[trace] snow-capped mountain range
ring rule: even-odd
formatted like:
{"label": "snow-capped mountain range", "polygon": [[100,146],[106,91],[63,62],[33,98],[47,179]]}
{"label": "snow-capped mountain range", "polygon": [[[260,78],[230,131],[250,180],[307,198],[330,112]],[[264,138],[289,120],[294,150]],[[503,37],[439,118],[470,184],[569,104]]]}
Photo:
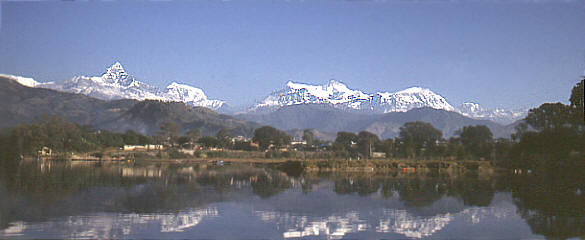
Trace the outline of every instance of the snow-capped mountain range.
{"label": "snow-capped mountain range", "polygon": [[284,106],[303,104],[328,104],[341,109],[380,113],[397,112],[405,112],[414,108],[427,107],[449,111],[454,111],[472,118],[492,120],[498,122],[507,124],[519,119],[525,115],[526,111],[520,110],[516,111],[499,109],[486,109],[475,103],[467,102],[456,108],[449,104],[445,98],[428,89],[419,87],[413,87],[396,92],[387,92],[365,93],[359,90],[354,90],[349,88],[340,81],[330,80],[327,84],[321,85],[313,85],[301,83],[297,83],[289,81],[283,89],[274,92],[250,108],[249,111],[271,111]]}
{"label": "snow-capped mountain range", "polygon": [[413,108],[424,107],[429,107],[451,111],[455,110],[442,96],[435,94],[430,90],[417,87],[409,88],[395,93],[383,92],[379,92],[372,94],[368,94],[358,90],[349,89],[345,84],[335,80],[331,80],[327,85],[312,85],[300,83],[296,83],[289,81],[284,89],[273,93],[260,102],[253,106],[250,110],[271,109],[278,108],[285,106],[300,104],[330,104],[338,107],[356,110],[372,110],[376,112],[402,112],[407,111]]}
{"label": "snow-capped mountain range", "polygon": [[[457,112],[465,116],[478,119],[492,120],[500,123],[509,124],[521,118],[526,114],[525,110],[484,109],[478,103],[467,102],[455,108],[442,96],[428,89],[419,87],[413,87],[396,92],[384,92],[366,93],[362,91],[351,89],[341,81],[331,80],[323,85],[314,85],[289,81],[283,89],[274,92],[247,109],[247,112],[259,112],[272,111],[285,106],[304,104],[325,104],[346,110],[378,113],[399,112],[405,112],[414,108],[427,107]],[[202,89],[175,82],[171,83],[164,89],[136,80],[132,75],[128,74],[119,62],[115,62],[100,76],[77,76],[61,82],[38,82],[31,78],[7,75],[0,75],[13,79],[26,86],[31,87],[49,88],[61,91],[77,93],[105,100],[124,99],[174,101],[183,102],[190,105],[210,108],[216,110],[225,110],[226,106],[225,101],[208,99]]]}
{"label": "snow-capped mountain range", "polygon": [[116,62],[108,68],[101,76],[76,76],[70,79],[57,83],[53,82],[43,83],[38,82],[31,78],[13,76],[9,76],[21,84],[30,87],[52,88],[56,90],[87,95],[93,97],[106,100],[121,99],[125,99],[173,101],[183,102],[190,105],[210,108],[216,110],[224,106],[225,102],[218,100],[210,100],[201,89],[184,84],[173,82],[167,86],[165,90],[159,88],[137,80],[132,76],[128,74],[119,62]]}
{"label": "snow-capped mountain range", "polygon": [[460,113],[465,116],[477,119],[487,120],[491,120],[495,122],[507,124],[511,123],[525,117],[528,111],[520,109],[512,110],[503,109],[499,108],[493,109],[487,109],[480,106],[479,104],[471,102],[462,103],[456,111]]}

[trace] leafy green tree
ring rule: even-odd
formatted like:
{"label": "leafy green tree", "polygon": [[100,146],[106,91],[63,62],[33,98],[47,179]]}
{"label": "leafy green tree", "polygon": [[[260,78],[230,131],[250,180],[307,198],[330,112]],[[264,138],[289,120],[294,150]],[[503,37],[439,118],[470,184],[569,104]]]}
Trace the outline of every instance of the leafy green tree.
{"label": "leafy green tree", "polygon": [[494,156],[496,164],[496,165],[504,167],[510,167],[511,165],[510,156],[510,152],[514,144],[514,142],[509,139],[503,138],[499,138],[494,141]]}
{"label": "leafy green tree", "polygon": [[381,143],[381,150],[385,153],[387,158],[390,158],[395,156],[395,143],[393,139],[389,138],[390,139],[384,139]]}
{"label": "leafy green tree", "polygon": [[181,136],[177,138],[177,142],[179,146],[184,146],[182,147],[188,146],[186,145],[190,142],[190,138],[186,136]]}
{"label": "leafy green tree", "polygon": [[217,138],[222,148],[228,148],[232,146],[232,138],[234,137],[232,131],[228,129],[224,128],[220,129],[216,135],[216,139]]}
{"label": "leafy green tree", "polygon": [[466,151],[470,153],[473,157],[486,159],[490,157],[492,147],[493,139],[493,135],[491,131],[487,126],[483,125],[479,125],[475,126],[465,126],[461,129],[455,132],[458,136],[459,134],[459,138]]}
{"label": "leafy green tree", "polygon": [[198,139],[198,142],[202,144],[202,146],[209,148],[213,148],[221,146],[220,145],[220,143],[218,139],[212,136],[205,136]]}
{"label": "leafy green tree", "polygon": [[343,155],[347,157],[351,157],[355,156],[357,152],[354,146],[357,142],[359,137],[355,134],[350,132],[344,132],[342,131],[337,133],[337,136],[333,145],[333,147],[337,154]]}
{"label": "leafy green tree", "polygon": [[403,125],[400,129],[399,138],[403,145],[403,152],[406,156],[411,158],[424,155],[429,156],[433,154],[436,147],[436,143],[442,138],[442,132],[434,127],[429,123],[417,121],[415,122],[408,122]]}
{"label": "leafy green tree", "polygon": [[164,122],[160,127],[162,134],[171,144],[174,144],[176,141],[176,139],[179,135],[181,128],[181,126],[176,123],[172,122]]}
{"label": "leafy green tree", "polygon": [[509,152],[515,161],[508,164],[509,166],[519,168],[534,168],[545,172],[560,171],[567,171],[571,169],[581,169],[585,168],[585,164],[582,159],[584,154],[585,144],[585,127],[582,120],[583,102],[583,79],[572,90],[570,99],[571,105],[564,105],[560,103],[544,103],[540,107],[530,110],[524,121],[525,123],[518,126],[515,138],[518,142]]}
{"label": "leafy green tree", "polygon": [[123,134],[100,130],[96,131],[92,128],[88,126],[82,126],[72,123],[61,117],[48,115],[38,118],[34,124],[24,124],[10,128],[6,133],[2,135],[0,141],[5,145],[0,147],[2,149],[20,154],[35,154],[43,147],[47,147],[56,153],[79,152],[84,152],[101,149],[107,147],[120,147],[126,144],[137,144],[148,143],[149,137],[130,131]]}
{"label": "leafy green tree", "polygon": [[199,129],[193,129],[195,130],[190,130],[186,132],[186,137],[188,137],[190,142],[196,142],[199,138],[201,135],[201,133]]}
{"label": "leafy green tree", "polygon": [[306,129],[303,131],[303,135],[302,139],[307,142],[305,143],[309,146],[312,146],[314,143],[314,134],[310,129]]}
{"label": "leafy green tree", "polygon": [[123,135],[122,137],[125,144],[132,145],[138,145],[140,140],[139,141],[139,136],[135,131],[131,130],[127,130]]}
{"label": "leafy green tree", "polygon": [[370,158],[371,158],[372,154],[372,152],[376,150],[379,146],[380,145],[380,141],[377,135],[367,131],[362,131],[358,133],[357,140],[358,151],[364,156]]}
{"label": "leafy green tree", "polygon": [[568,126],[570,117],[570,107],[559,102],[557,103],[543,103],[539,108],[530,109],[527,115],[524,120],[528,125],[538,131],[554,129],[559,128],[564,126]]}
{"label": "leafy green tree", "polygon": [[254,133],[253,142],[257,143],[260,149],[264,150],[268,149],[271,144],[278,148],[284,146],[288,144],[292,141],[292,137],[285,133],[277,129],[270,126],[264,126],[255,130]]}
{"label": "leafy green tree", "polygon": [[584,102],[584,88],[585,76],[584,79],[579,82],[573,87],[570,98],[570,104],[573,123],[574,124],[578,126],[583,126],[585,125]]}

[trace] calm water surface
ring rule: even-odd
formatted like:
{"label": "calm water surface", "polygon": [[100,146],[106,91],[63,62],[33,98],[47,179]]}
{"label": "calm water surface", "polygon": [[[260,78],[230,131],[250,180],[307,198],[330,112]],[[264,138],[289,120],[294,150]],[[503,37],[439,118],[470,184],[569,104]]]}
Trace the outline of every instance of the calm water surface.
{"label": "calm water surface", "polygon": [[585,198],[583,182],[569,179],[544,179],[538,176],[479,176],[473,173],[460,176],[445,175],[436,173],[394,173],[382,174],[346,173],[327,174],[305,173],[276,166],[237,164],[217,166],[212,164],[186,165],[144,165],[112,164],[106,165],[45,162],[24,164],[4,171],[0,181],[0,238],[129,238],[278,239],[289,238],[334,239],[348,238],[355,239],[427,238],[436,239],[498,239],[585,238]]}

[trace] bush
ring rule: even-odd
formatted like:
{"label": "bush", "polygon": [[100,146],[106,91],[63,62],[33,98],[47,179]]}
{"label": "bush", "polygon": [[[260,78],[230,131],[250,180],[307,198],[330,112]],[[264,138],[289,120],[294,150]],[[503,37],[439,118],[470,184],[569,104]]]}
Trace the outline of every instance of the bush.
{"label": "bush", "polygon": [[224,158],[228,157],[228,153],[223,151],[219,151],[215,152],[214,151],[210,152],[207,152],[207,157],[212,158]]}
{"label": "bush", "polygon": [[267,151],[265,154],[265,158],[281,158],[282,156],[281,152],[277,151]]}

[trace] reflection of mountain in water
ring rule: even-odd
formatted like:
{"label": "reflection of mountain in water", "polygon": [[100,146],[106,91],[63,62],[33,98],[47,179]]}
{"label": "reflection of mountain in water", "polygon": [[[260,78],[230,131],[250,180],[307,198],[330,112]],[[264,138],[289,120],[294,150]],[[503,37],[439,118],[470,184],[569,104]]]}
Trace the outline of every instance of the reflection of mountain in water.
{"label": "reflection of mountain in water", "polygon": [[388,218],[384,219],[381,219],[379,224],[376,228],[376,231],[385,233],[392,232],[398,233],[410,238],[418,238],[430,236],[435,232],[440,230],[446,226],[452,219],[451,214],[446,214],[438,215],[426,218],[412,216],[406,210],[384,209],[384,215]]}
{"label": "reflection of mountain in water", "polygon": [[414,238],[422,238],[431,236],[444,228],[455,219],[459,219],[470,224],[479,224],[481,219],[488,218],[502,219],[514,213],[515,209],[512,207],[508,208],[486,207],[475,207],[466,209],[460,212],[448,213],[431,216],[420,216],[414,215],[407,210],[401,209],[378,209],[375,211],[350,211],[344,214],[340,214],[334,213],[328,216],[321,216],[301,215],[290,212],[266,211],[256,211],[255,215],[259,217],[262,221],[276,225],[276,229],[282,229],[284,238],[319,237],[324,237],[328,239],[340,239],[348,236],[346,234],[368,231],[372,231],[385,234],[392,233],[403,237]]}
{"label": "reflection of mountain in water", "polygon": [[14,237],[21,236],[26,231],[34,231],[40,229],[51,229],[54,233],[46,232],[48,236],[54,235],[55,237],[68,236],[71,238],[122,238],[131,234],[135,231],[141,231],[146,228],[163,232],[182,232],[187,229],[193,228],[204,219],[218,217],[218,209],[211,207],[209,208],[197,209],[181,211],[174,214],[138,214],[134,213],[126,214],[102,214],[86,216],[70,216],[60,220],[27,225],[23,222],[15,222],[8,228],[0,232],[4,237]]}

